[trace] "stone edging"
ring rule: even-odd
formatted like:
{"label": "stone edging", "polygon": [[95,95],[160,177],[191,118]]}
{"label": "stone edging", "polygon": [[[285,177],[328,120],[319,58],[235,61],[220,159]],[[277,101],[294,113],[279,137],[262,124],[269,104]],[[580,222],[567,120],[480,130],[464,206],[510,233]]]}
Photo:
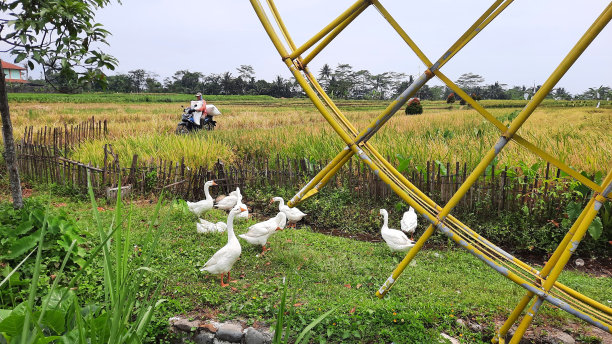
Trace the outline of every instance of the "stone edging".
{"label": "stone edging", "polygon": [[171,343],[219,344],[231,343],[252,344],[270,344],[272,340],[272,334],[263,328],[257,329],[250,327],[245,328],[243,324],[235,321],[220,323],[213,321],[204,321],[196,320],[190,321],[189,319],[178,317],[173,317],[169,319],[170,331],[178,336]]}

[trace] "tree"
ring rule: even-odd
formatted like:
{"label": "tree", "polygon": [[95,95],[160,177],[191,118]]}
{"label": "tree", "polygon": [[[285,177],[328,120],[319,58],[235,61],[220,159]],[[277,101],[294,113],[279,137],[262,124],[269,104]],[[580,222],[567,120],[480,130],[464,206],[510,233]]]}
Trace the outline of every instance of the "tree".
{"label": "tree", "polygon": [[462,74],[456,82],[466,93],[479,93],[479,86],[484,82],[484,78],[479,75],[471,73]]}
{"label": "tree", "polygon": [[150,77],[150,73],[146,71],[143,69],[136,69],[138,70],[133,70],[128,72],[128,76],[130,80],[132,85],[133,91],[139,93],[145,89],[146,87],[146,79]]}
{"label": "tree", "polygon": [[329,86],[329,82],[332,74],[332,70],[328,64],[324,64],[320,70],[319,71],[319,77],[321,85],[324,87],[327,92],[327,87]]}
{"label": "tree", "polygon": [[204,76],[199,72],[191,72],[187,70],[181,70],[176,72],[172,77],[174,81],[171,85],[172,90],[176,92],[187,93],[191,92],[192,93],[198,92],[201,86],[200,79]]}
{"label": "tree", "polygon": [[[111,0],[2,0],[0,4],[0,12],[4,14],[0,21],[0,42],[5,50],[16,56],[15,63],[25,61],[30,69],[34,69],[36,63],[42,65],[45,79],[52,71],[74,76],[79,83],[84,84],[94,82],[103,84],[106,80],[102,71],[104,67],[113,70],[118,61],[113,57],[93,48],[101,43],[107,45],[106,38],[110,33],[94,20],[94,11],[108,5]],[[0,108],[5,149],[4,156],[8,171],[13,203],[16,208],[21,208],[23,204],[20,181],[15,154],[14,140],[5,81],[4,72],[0,65]]]}
{"label": "tree", "polygon": [[250,65],[241,65],[237,70],[240,78],[244,81],[247,82],[254,78],[255,74],[254,68]]}
{"label": "tree", "polygon": [[553,94],[555,99],[560,100],[570,100],[572,99],[572,95],[563,88],[561,87],[555,89]]}

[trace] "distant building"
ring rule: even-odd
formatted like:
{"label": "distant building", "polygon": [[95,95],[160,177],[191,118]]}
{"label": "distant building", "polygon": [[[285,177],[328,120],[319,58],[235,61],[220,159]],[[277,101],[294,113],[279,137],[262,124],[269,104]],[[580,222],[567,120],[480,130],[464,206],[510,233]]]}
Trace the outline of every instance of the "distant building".
{"label": "distant building", "polygon": [[25,68],[8,62],[2,61],[2,67],[4,71],[5,77],[6,82],[13,83],[27,83],[26,77],[24,72]]}

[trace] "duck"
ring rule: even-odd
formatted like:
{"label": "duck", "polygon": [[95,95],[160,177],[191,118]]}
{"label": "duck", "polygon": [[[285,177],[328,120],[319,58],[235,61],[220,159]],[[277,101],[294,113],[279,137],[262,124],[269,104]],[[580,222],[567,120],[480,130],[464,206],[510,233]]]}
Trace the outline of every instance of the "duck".
{"label": "duck", "polygon": [[286,216],[284,212],[279,212],[276,216],[272,218],[262,222],[257,223],[249,227],[247,233],[238,236],[250,244],[255,245],[262,245],[262,250],[261,255],[265,254],[267,250],[266,246],[268,238],[277,231],[284,229],[286,222]]}
{"label": "duck", "polygon": [[381,230],[381,234],[391,251],[399,251],[404,252],[410,250],[415,244],[415,242],[407,238],[406,234],[396,229],[392,229],[388,227],[388,212],[384,209],[380,209],[380,215],[383,216],[383,224]]}
{"label": "duck", "polygon": [[410,207],[408,211],[404,213],[402,218],[400,222],[402,231],[410,235],[410,239],[414,241],[413,236],[415,232],[415,230],[417,226],[417,215],[412,207]]}
{"label": "duck", "polygon": [[227,227],[226,223],[224,222],[220,222],[214,223],[207,221],[203,219],[199,219],[199,223],[196,223],[196,227],[197,233],[203,234],[206,233],[218,232],[221,233],[225,231]]}
{"label": "duck", "polygon": [[197,202],[192,202],[186,201],[189,210],[197,216],[199,216],[204,212],[209,210],[213,208],[214,201],[212,197],[209,192],[210,186],[216,186],[215,181],[207,181],[204,185],[205,199]]}
{"label": "duck", "polygon": [[[245,210],[245,209],[235,205],[230,211],[227,220],[227,226],[228,240],[227,244],[215,253],[204,265],[200,270],[202,272],[206,271],[212,274],[221,274],[221,286],[224,287],[229,286],[230,278],[230,271],[235,262],[238,260],[241,254],[241,247],[233,229],[233,221],[236,215]],[[228,282],[226,285],[223,281],[224,273],[227,273],[227,278]]]}
{"label": "duck", "polygon": [[296,228],[296,223],[302,219],[306,214],[301,211],[296,207],[291,208],[284,204],[283,198],[279,197],[274,197],[270,202],[270,204],[274,202],[279,202],[279,211],[284,212],[287,218],[288,223],[288,227]]}
{"label": "duck", "polygon": [[236,190],[229,193],[229,195],[219,200],[215,206],[219,209],[226,210],[230,210],[236,206],[238,201],[242,199],[242,195],[240,193],[240,189],[236,187]]}

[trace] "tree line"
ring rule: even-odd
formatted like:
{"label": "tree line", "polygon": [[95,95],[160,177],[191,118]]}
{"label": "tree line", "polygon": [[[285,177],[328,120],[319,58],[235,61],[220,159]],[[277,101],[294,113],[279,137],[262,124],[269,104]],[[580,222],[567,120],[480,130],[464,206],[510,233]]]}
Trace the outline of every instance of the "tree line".
{"label": "tree line", "polygon": [[[267,95],[279,98],[305,97],[304,93],[295,80],[278,76],[271,81],[255,78],[255,69],[249,65],[242,65],[236,69],[235,74],[229,71],[219,74],[205,74],[200,72],[185,70],[176,71],[173,75],[162,80],[153,72],[142,69],[137,69],[106,77],[107,85],[97,84],[80,85],[76,90],[70,86],[76,84],[61,77],[51,77],[57,85],[55,89],[64,92],[100,91],[126,93],[197,93],[223,95]],[[327,93],[333,98],[346,99],[388,99],[396,97],[413,82],[415,76],[390,71],[378,74],[365,70],[356,70],[349,64],[340,64],[333,68],[326,64],[317,72],[318,80]],[[473,97],[477,99],[529,99],[541,86],[511,86],[497,81],[491,84],[485,84],[483,76],[472,73],[465,73],[456,80],[456,84]],[[562,87],[555,88],[547,97],[561,100],[586,99],[598,99],[605,100],[612,97],[612,88],[603,86],[590,88],[582,93],[573,95]],[[416,96],[422,100],[446,100],[451,94],[458,100],[462,99],[454,94],[447,86],[434,86],[424,85],[418,92]]]}

